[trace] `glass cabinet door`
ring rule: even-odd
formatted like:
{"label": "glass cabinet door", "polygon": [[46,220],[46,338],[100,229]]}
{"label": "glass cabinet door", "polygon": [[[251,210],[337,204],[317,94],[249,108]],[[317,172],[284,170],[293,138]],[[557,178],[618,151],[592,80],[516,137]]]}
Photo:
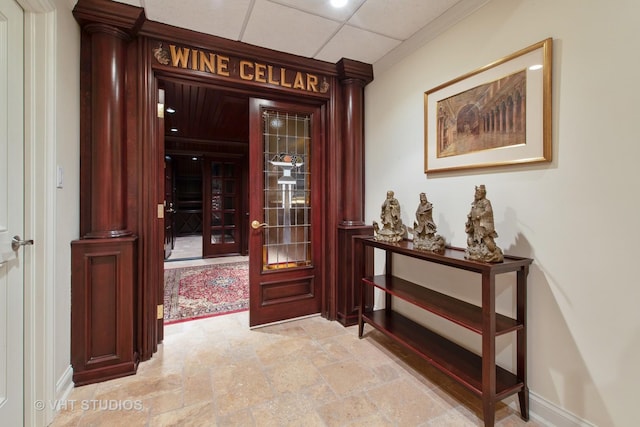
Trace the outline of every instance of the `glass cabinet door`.
{"label": "glass cabinet door", "polygon": [[241,165],[236,161],[205,158],[204,178],[205,182],[205,210],[204,214],[205,222],[203,229],[203,253],[205,257],[234,253],[239,253],[240,249],[241,195],[240,187],[241,181]]}

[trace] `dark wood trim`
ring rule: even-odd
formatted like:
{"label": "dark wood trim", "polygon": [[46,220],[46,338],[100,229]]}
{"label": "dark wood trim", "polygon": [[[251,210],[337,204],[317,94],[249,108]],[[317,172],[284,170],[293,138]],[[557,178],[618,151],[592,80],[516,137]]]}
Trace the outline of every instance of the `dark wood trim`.
{"label": "dark wood trim", "polygon": [[342,58],[336,65],[338,76],[341,81],[352,79],[361,81],[363,86],[365,86],[373,80],[373,69],[371,65],[346,58]]}
{"label": "dark wood trim", "polygon": [[[294,67],[306,70],[311,70],[331,76],[338,76],[336,64],[289,54],[261,47],[193,31],[176,27],[153,21],[145,21],[138,35],[158,40],[170,40],[179,44],[206,49],[213,49],[226,55],[243,57],[274,64],[278,64],[287,67]],[[168,33],[171,37],[167,38]]]}
{"label": "dark wood trim", "polygon": [[[164,226],[162,218],[158,218],[158,206],[163,200],[164,135],[160,135],[156,125],[156,95],[159,82],[165,79],[186,80],[190,83],[261,98],[320,107],[324,142],[321,184],[324,190],[321,202],[324,214],[322,228],[322,269],[317,276],[322,283],[322,315],[334,321],[337,314],[338,296],[346,284],[338,276],[348,267],[338,253],[339,227],[361,226],[364,190],[363,178],[364,166],[355,168],[356,176],[344,176],[345,165],[361,165],[363,149],[363,106],[364,86],[374,78],[371,65],[345,59],[336,64],[295,56],[147,20],[142,8],[106,0],[79,0],[72,12],[82,28],[81,64],[81,111],[80,146],[81,174],[80,229],[82,237],[93,231],[95,220],[91,215],[96,209],[96,202],[91,200],[98,177],[92,176],[90,166],[97,158],[91,147],[91,140],[95,127],[93,120],[96,112],[91,100],[97,89],[94,77],[104,58],[98,53],[99,63],[92,63],[92,34],[86,29],[95,24],[100,28],[113,28],[112,36],[122,39],[125,99],[123,106],[123,138],[122,195],[124,202],[122,228],[140,238],[133,264],[136,273],[133,287],[136,297],[135,348],[141,360],[151,359],[163,337],[163,320],[157,318],[157,308],[162,299]],[[153,59],[152,50],[159,40],[206,49],[228,55],[317,74],[327,78],[329,89],[326,93],[307,93],[283,87],[261,85],[254,82],[234,81],[206,73],[162,66]],[[103,173],[98,178],[108,187],[113,181]],[[235,155],[236,147],[229,150],[229,155]],[[345,198],[355,197],[345,205]],[[112,239],[118,236],[108,233]]]}
{"label": "dark wood trim", "polygon": [[108,0],[82,0],[77,2],[73,10],[73,15],[82,27],[86,24],[97,23],[105,24],[119,28],[126,32],[131,36],[135,35],[143,23],[147,19],[142,8]]}
{"label": "dark wood trim", "polygon": [[[362,289],[360,281],[363,276],[373,274],[373,271],[365,271],[365,267],[373,265],[370,259],[364,259],[361,255],[364,251],[360,240],[354,239],[354,237],[364,237],[373,235],[373,226],[349,226],[341,224],[338,228],[338,274],[337,315],[336,319],[345,326],[355,325],[358,321],[360,301],[364,300],[367,307],[373,307],[373,288],[364,288],[365,296],[360,295]],[[370,251],[366,255],[370,258],[374,252]]]}

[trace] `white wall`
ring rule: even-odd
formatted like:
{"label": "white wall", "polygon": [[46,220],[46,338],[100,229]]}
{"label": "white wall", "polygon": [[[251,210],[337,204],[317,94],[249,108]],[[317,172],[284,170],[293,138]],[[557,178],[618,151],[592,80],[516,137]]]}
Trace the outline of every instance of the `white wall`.
{"label": "white wall", "polygon": [[56,233],[55,252],[56,256],[55,289],[55,360],[54,364],[56,379],[60,378],[70,366],[71,259],[70,242],[79,238],[79,166],[80,90],[80,29],[71,12],[75,2],[71,0],[55,0],[57,9],[56,18],[57,39],[56,46],[56,111],[55,116],[56,138],[56,164],[62,168],[64,176],[63,187],[56,190]]}
{"label": "white wall", "polygon": [[[499,244],[506,253],[535,259],[529,277],[528,326],[529,386],[534,395],[587,422],[602,426],[635,426],[636,383],[640,380],[640,318],[637,307],[640,297],[640,281],[632,266],[639,260],[635,250],[640,239],[638,190],[640,147],[636,126],[640,120],[638,104],[640,57],[640,4],[635,0],[492,0],[479,10],[393,66],[382,70],[374,66],[375,79],[366,89],[365,170],[367,223],[378,219],[380,206],[388,189],[394,190],[401,204],[404,223],[412,225],[419,193],[424,191],[433,205],[438,230],[452,246],[466,246],[464,225],[476,185],[485,184],[493,206]],[[553,37],[553,162],[545,164],[430,175],[423,174],[423,92],[549,37]],[[402,275],[420,278],[420,264],[402,263]],[[445,286],[450,273],[439,270],[434,279],[437,286]],[[506,307],[513,297],[501,295],[500,306]],[[508,343],[498,349],[510,353]],[[451,285],[456,293],[468,291]]]}
{"label": "white wall", "polygon": [[[30,251],[32,260],[25,276],[25,425],[47,425],[54,416],[54,406],[48,404],[43,412],[35,410],[34,401],[54,402],[63,398],[72,386],[70,359],[70,243],[79,236],[79,78],[80,30],[71,13],[75,0],[18,0],[25,11],[25,181],[26,185],[25,204],[26,209],[25,234],[36,241]],[[64,177],[61,188],[57,188],[56,171],[58,165],[63,169]]]}

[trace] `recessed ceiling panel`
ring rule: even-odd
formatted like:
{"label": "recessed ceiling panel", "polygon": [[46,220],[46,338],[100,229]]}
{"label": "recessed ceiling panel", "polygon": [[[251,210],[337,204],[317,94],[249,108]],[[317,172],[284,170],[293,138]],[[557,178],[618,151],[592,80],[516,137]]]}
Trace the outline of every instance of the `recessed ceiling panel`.
{"label": "recessed ceiling panel", "polygon": [[184,28],[233,40],[239,40],[241,31],[248,12],[251,0],[190,0],[186,1],[166,0],[144,0],[145,13],[148,19]]}
{"label": "recessed ceiling panel", "polygon": [[317,55],[316,58],[322,60],[334,63],[343,58],[351,59],[367,63],[373,63],[383,56],[389,51],[399,45],[401,41],[366,31],[347,25],[342,28]]}
{"label": "recessed ceiling panel", "polygon": [[345,7],[338,8],[331,6],[330,1],[328,0],[277,0],[278,3],[317,15],[337,21],[344,22],[360,7],[365,0],[350,0]]}
{"label": "recessed ceiling panel", "polygon": [[255,4],[244,35],[242,41],[251,44],[307,57],[312,57],[338,29],[339,23],[314,15],[264,0],[256,0]]}
{"label": "recessed ceiling panel", "polygon": [[373,63],[410,38],[420,43],[428,27],[441,32],[490,0],[350,0],[344,8],[333,8],[328,0],[119,0],[118,2],[144,8],[149,20],[263,47],[273,50],[331,62],[344,58]]}
{"label": "recessed ceiling panel", "polygon": [[378,0],[367,0],[349,21],[349,24],[404,41],[459,1],[460,0],[406,0],[400,1]]}

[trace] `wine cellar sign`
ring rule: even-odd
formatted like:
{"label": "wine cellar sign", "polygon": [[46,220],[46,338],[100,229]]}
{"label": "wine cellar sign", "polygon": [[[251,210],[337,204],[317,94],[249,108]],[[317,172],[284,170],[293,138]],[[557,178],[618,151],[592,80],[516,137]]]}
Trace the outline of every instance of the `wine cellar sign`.
{"label": "wine cellar sign", "polygon": [[159,64],[182,69],[208,73],[226,78],[275,86],[310,93],[324,94],[328,92],[329,86],[327,79],[316,74],[302,71],[292,70],[272,64],[268,64],[248,59],[238,58],[204,50],[168,44],[168,49],[160,42],[152,51],[155,59]]}

